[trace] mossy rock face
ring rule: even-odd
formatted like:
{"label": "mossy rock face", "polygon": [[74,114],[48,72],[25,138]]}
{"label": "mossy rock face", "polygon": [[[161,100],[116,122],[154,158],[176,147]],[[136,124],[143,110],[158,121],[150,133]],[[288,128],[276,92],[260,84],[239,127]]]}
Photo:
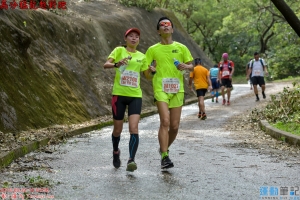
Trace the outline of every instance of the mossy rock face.
{"label": "mossy rock face", "polygon": [[[144,53],[148,47],[160,41],[156,30],[156,25],[158,18],[165,15],[170,17],[175,25],[174,39],[187,45],[194,57],[202,57],[206,66],[212,66],[211,62],[185,32],[172,12],[156,9],[152,12],[136,8],[128,8],[120,5],[115,2],[104,1],[90,2],[78,2],[68,1],[68,7],[71,11],[60,11],[56,13],[40,9],[27,11],[16,9],[0,10],[0,47],[1,51],[0,60],[0,120],[0,131],[5,133],[31,129],[41,128],[58,124],[76,124],[111,113],[111,93],[115,73],[113,69],[104,70],[102,66],[110,52],[117,46],[124,43],[124,32],[130,27],[138,27],[141,31],[141,41],[137,49]],[[141,85],[143,92],[143,107],[153,106],[153,95],[151,83],[142,76]],[[186,97],[192,97],[193,93],[186,89]],[[26,20],[26,27],[23,25]]]}
{"label": "mossy rock face", "polygon": [[1,158],[0,161],[0,168],[8,166],[15,158],[15,154],[14,151],[12,151],[4,155],[1,154],[0,157]]}

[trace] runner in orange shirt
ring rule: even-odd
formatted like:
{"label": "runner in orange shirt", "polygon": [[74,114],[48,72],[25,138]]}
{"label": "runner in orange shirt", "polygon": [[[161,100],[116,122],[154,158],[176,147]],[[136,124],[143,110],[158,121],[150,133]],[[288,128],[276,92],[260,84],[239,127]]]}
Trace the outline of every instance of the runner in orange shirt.
{"label": "runner in orange shirt", "polygon": [[204,67],[201,65],[202,63],[200,58],[197,58],[193,61],[195,62],[195,66],[193,72],[190,72],[189,87],[192,91],[192,83],[194,80],[194,86],[197,94],[198,100],[199,111],[198,118],[202,119],[200,120],[205,120],[207,117],[205,111],[204,96],[208,89],[210,90],[212,89],[212,85],[211,83],[209,70]]}

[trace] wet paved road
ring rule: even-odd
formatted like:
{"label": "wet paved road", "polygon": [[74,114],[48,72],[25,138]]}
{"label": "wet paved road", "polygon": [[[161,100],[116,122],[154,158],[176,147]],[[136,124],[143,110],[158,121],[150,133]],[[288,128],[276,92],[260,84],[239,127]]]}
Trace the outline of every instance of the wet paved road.
{"label": "wet paved road", "polygon": [[197,117],[198,108],[196,103],[183,107],[182,120],[178,137],[170,149],[170,157],[174,163],[174,168],[162,171],[160,167],[160,157],[158,153],[158,147],[157,132],[159,125],[158,115],[154,115],[141,120],[139,125],[140,133],[140,143],[136,158],[138,168],[134,173],[126,172],[126,164],[128,156],[128,144],[129,140],[128,123],[125,124],[120,143],[122,166],[117,170],[112,167],[112,152],[111,137],[112,127],[106,127],[100,130],[87,133],[75,138],[70,139],[64,144],[55,147],[57,151],[52,154],[40,153],[30,153],[37,158],[46,161],[47,165],[51,166],[51,170],[42,170],[17,173],[10,175],[16,180],[24,179],[25,174],[31,177],[41,176],[55,184],[50,190],[55,199],[67,200],[122,199],[236,199],[250,200],[259,198],[259,188],[264,185],[275,186],[294,186],[299,185],[299,167],[287,167],[286,161],[276,161],[267,155],[259,155],[258,150],[243,148],[232,148],[231,144],[236,142],[224,128],[229,117],[241,113],[250,107],[246,106],[254,101],[254,97],[247,98],[244,96],[251,92],[248,85],[234,85],[235,89],[232,94],[232,105],[228,107],[206,100],[206,105],[208,120],[200,121]]}

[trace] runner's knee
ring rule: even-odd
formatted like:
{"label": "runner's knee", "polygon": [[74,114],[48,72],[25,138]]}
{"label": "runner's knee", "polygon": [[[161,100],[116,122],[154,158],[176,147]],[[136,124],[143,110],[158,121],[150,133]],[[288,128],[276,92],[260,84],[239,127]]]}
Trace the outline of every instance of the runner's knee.
{"label": "runner's knee", "polygon": [[167,118],[163,118],[165,119],[161,119],[161,121],[160,125],[165,128],[168,128],[170,125],[170,120]]}
{"label": "runner's knee", "polygon": [[179,125],[173,125],[175,126],[171,126],[169,130],[169,133],[177,133],[179,128]]}
{"label": "runner's knee", "polygon": [[132,133],[138,133],[138,126],[133,126],[135,127],[129,127],[129,132]]}

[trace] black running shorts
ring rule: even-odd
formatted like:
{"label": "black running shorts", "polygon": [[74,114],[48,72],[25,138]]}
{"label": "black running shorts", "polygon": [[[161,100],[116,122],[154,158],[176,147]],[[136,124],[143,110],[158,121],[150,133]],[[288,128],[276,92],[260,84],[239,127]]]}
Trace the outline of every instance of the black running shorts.
{"label": "black running shorts", "polygon": [[196,90],[197,96],[197,97],[201,96],[205,96],[205,94],[207,91],[207,89],[198,89]]}
{"label": "black running shorts", "polygon": [[232,80],[228,79],[221,79],[221,86],[224,86],[226,88],[232,88]]}
{"label": "black running shorts", "polygon": [[128,116],[133,115],[131,114],[136,114],[140,115],[141,113],[142,102],[142,98],[138,97],[132,97],[122,96],[118,96],[114,95],[112,98],[112,108],[113,118],[116,120],[123,120],[124,118],[126,107],[127,105],[128,107]]}
{"label": "black running shorts", "polygon": [[255,85],[259,85],[261,87],[263,85],[265,85],[264,77],[260,76],[255,76],[251,77],[252,84]]}

